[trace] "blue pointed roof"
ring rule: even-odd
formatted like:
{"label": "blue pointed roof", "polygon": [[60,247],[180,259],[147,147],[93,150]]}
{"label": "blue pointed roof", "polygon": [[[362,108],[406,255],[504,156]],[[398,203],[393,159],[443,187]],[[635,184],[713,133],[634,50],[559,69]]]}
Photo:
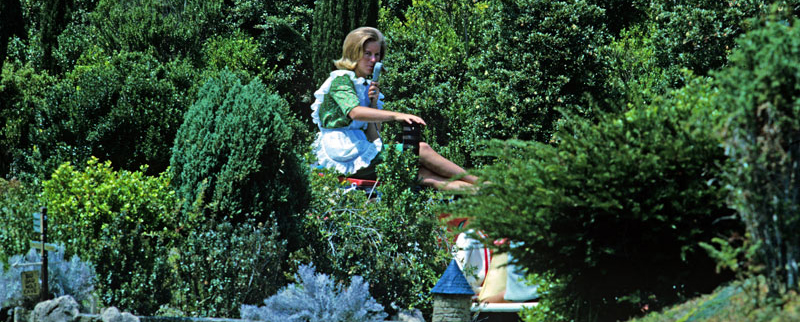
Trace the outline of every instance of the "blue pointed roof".
{"label": "blue pointed roof", "polygon": [[440,279],[430,292],[434,294],[469,295],[471,296],[475,294],[454,259],[453,259]]}

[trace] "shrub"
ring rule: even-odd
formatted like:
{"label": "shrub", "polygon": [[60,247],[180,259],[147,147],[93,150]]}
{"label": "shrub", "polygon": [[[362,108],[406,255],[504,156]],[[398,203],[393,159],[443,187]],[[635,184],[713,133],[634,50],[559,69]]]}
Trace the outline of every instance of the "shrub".
{"label": "shrub", "polygon": [[[65,260],[65,250],[63,246],[57,244],[56,251],[48,251],[48,289],[55,298],[65,295],[71,295],[78,303],[87,302],[94,289],[95,277],[95,271],[91,263],[82,261],[74,254],[69,261]],[[19,305],[27,302],[22,294],[21,277],[22,271],[30,271],[41,266],[12,266],[6,271],[0,266],[0,307]],[[18,264],[41,263],[42,259],[40,251],[32,249],[25,256],[17,255],[11,257],[9,264]],[[34,303],[28,303],[31,309]]]}
{"label": "shrub", "polygon": [[204,204],[205,217],[235,223],[242,223],[248,218],[253,218],[260,222],[276,219],[279,224],[282,237],[298,240],[302,238],[295,230],[296,214],[301,213],[308,203],[307,166],[303,164],[298,152],[305,145],[300,123],[290,114],[285,102],[278,96],[272,93],[257,79],[244,86],[232,72],[224,71],[217,78],[209,80],[200,90],[196,102],[189,108],[175,140],[171,162],[172,183],[183,200],[185,210],[198,199]]}
{"label": "shrub", "polygon": [[314,266],[300,266],[296,276],[297,284],[291,284],[278,293],[264,300],[265,306],[261,307],[247,305],[241,306],[241,315],[242,319],[276,322],[329,321],[333,322],[366,321],[381,322],[387,316],[383,311],[383,307],[374,300],[369,294],[369,285],[359,276],[352,276],[350,287],[345,288],[341,285],[336,285],[331,278],[324,274],[315,274]]}
{"label": "shrub", "polygon": [[[313,79],[312,64],[311,29],[313,2],[306,0],[297,0],[293,1],[282,1],[277,4],[269,4],[270,9],[263,22],[259,27],[264,31],[258,37],[260,52],[272,66],[274,72],[271,85],[290,105],[292,112],[298,115],[307,115],[309,106],[313,101],[312,93],[317,87]],[[309,117],[306,124],[312,124]]]}
{"label": "shrub", "polygon": [[716,74],[720,85],[719,108],[731,113],[724,129],[726,152],[736,166],[727,173],[727,182],[731,187],[730,204],[738,211],[754,241],[763,245],[758,252],[759,258],[766,267],[764,274],[768,277],[770,289],[773,293],[787,289],[797,289],[800,271],[795,263],[800,253],[797,249],[800,228],[798,212],[800,185],[795,181],[800,172],[800,146],[796,143],[800,133],[800,34],[798,19],[780,20],[774,16],[737,41],[737,49],[731,54],[730,66]]}
{"label": "shrub", "polygon": [[285,285],[285,277],[282,273],[286,250],[286,241],[280,240],[276,224],[255,223],[253,219],[234,225],[230,223],[213,220],[192,227],[182,241],[170,250],[167,260],[172,270],[176,272],[176,284],[169,288],[173,291],[172,307],[181,311],[184,315],[218,317],[237,317],[241,304],[256,304]]}
{"label": "shrub", "polygon": [[680,86],[678,69],[689,68],[699,75],[707,75],[709,71],[720,68],[726,64],[728,55],[734,46],[734,40],[750,28],[748,19],[764,14],[771,3],[775,2],[786,8],[799,5],[796,0],[767,1],[727,1],[683,0],[681,1],[656,1],[651,3],[651,20],[658,25],[653,38],[659,63],[662,68],[669,69],[674,81]]}
{"label": "shrub", "polygon": [[636,106],[623,114],[600,114],[598,123],[573,117],[555,135],[557,146],[521,141],[493,142],[485,153],[498,159],[497,163],[476,172],[491,183],[476,195],[457,200],[452,211],[475,216],[474,225],[494,238],[507,237],[524,245],[510,250],[516,259],[532,273],[551,275],[557,282],[543,301],[553,315],[580,321],[624,319],[639,312],[644,305],[654,310],[700,292],[707,292],[730,277],[726,275],[714,275],[715,264],[697,244],[738,228],[735,222],[722,220],[733,212],[724,206],[724,190],[718,180],[725,165],[723,151],[712,135],[713,106],[710,99],[715,93],[708,80],[699,79],[688,87],[661,98],[647,106]]}
{"label": "shrub", "polygon": [[273,2],[256,0],[236,0],[228,2],[226,22],[230,29],[253,38],[258,46],[258,54],[266,65],[261,72],[270,76],[262,78],[262,82],[272,88],[286,100],[294,113],[306,115],[312,99],[311,93],[315,88],[312,79],[311,62],[312,50],[310,38],[314,0],[290,0]]}
{"label": "shrub", "polygon": [[389,148],[383,164],[378,166],[378,176],[382,182],[372,197],[380,194],[379,198],[368,201],[369,195],[358,191],[347,192],[333,173],[325,172],[323,176],[312,174],[311,183],[313,195],[312,203],[306,218],[304,235],[309,236],[309,246],[293,255],[293,263],[315,262],[318,270],[329,274],[338,280],[344,280],[354,275],[362,276],[371,286],[371,294],[391,315],[397,310],[414,307],[430,313],[431,305],[430,290],[438,280],[445,268],[450,257],[442,243],[444,233],[438,222],[435,210],[438,200],[445,199],[440,193],[433,191],[414,192],[416,173],[416,160],[407,153],[401,155]]}
{"label": "shrub", "polygon": [[37,72],[30,63],[23,64],[16,61],[10,61],[5,64],[0,77],[0,123],[1,127],[0,132],[0,177],[6,177],[10,174],[18,176],[24,166],[24,153],[31,148],[31,137],[35,122],[36,109],[40,106],[45,106],[47,90],[56,80],[44,72]]}
{"label": "shrub", "polygon": [[155,312],[160,304],[168,303],[170,299],[168,268],[164,262],[156,259],[166,257],[167,246],[175,237],[174,232],[182,220],[178,220],[179,201],[169,186],[169,178],[165,173],[155,178],[144,175],[145,168],[134,172],[112,170],[110,162],[101,163],[95,157],[88,161],[84,170],[77,170],[69,164],[63,164],[53,173],[52,178],[43,184],[42,200],[48,208],[52,240],[64,243],[68,252],[76,254],[95,264],[99,282],[97,286],[101,299],[105,304],[128,308],[133,312],[144,314]]}
{"label": "shrub", "polygon": [[198,0],[184,1],[137,0],[122,1],[100,0],[92,14],[92,22],[97,28],[99,43],[103,48],[113,52],[117,50],[150,52],[158,59],[163,62],[179,58],[188,58],[195,62],[199,62],[199,52],[204,41],[214,35],[227,31],[223,24],[223,0],[207,1]]}
{"label": "shrub", "polygon": [[612,94],[606,97],[609,110],[626,111],[632,107],[650,104],[655,99],[664,94],[674,86],[669,78],[665,69],[659,66],[656,54],[658,50],[654,36],[656,29],[655,24],[648,22],[635,25],[621,31],[618,38],[603,48],[603,56],[607,58],[609,67],[607,85]]}
{"label": "shrub", "polygon": [[91,15],[91,11],[81,10],[77,10],[73,15],[72,20],[57,37],[57,45],[53,50],[53,57],[59,70],[66,72],[73,70],[78,63],[81,57],[91,52],[95,52],[103,49],[102,43],[99,36],[99,32],[96,25],[92,24]]}
{"label": "shrub", "polygon": [[33,230],[33,219],[32,214],[39,211],[40,206],[38,202],[36,187],[30,184],[24,184],[17,179],[5,180],[0,177],[0,217],[3,224],[0,229],[0,263],[6,263],[8,257],[14,254],[22,254],[29,248],[29,240],[39,240]]}
{"label": "shrub", "polygon": [[[187,97],[194,80],[194,71],[181,60],[162,64],[148,54],[124,52],[115,53],[108,62],[102,49],[85,54],[79,65],[62,80],[47,90],[45,105],[37,107],[36,130],[31,133],[31,143],[36,146],[38,151],[27,151],[28,165],[42,176],[51,172],[64,161],[83,163],[91,156],[110,161],[117,167],[132,171],[147,163],[151,175],[165,170],[169,161],[170,152],[169,147],[180,124],[182,115],[189,105]],[[42,164],[41,169],[34,169],[37,162]]]}
{"label": "shrub", "polygon": [[205,62],[206,69],[218,72],[226,68],[236,71],[241,71],[245,72],[252,77],[263,73],[267,63],[265,59],[259,55],[259,46],[252,37],[247,37],[243,33],[237,32],[227,36],[217,36],[210,39],[204,44],[203,51],[203,58]]}
{"label": "shrub", "polygon": [[390,49],[387,59],[394,73],[387,73],[386,83],[392,91],[386,108],[417,113],[428,122],[428,143],[444,146],[436,149],[455,162],[469,166],[483,162],[470,156],[480,141],[492,138],[548,141],[560,115],[559,109],[582,113],[589,113],[587,94],[600,101],[608,93],[603,85],[607,74],[599,49],[610,41],[610,35],[604,28],[604,9],[586,1],[550,1],[516,0],[512,1],[491,1],[417,2],[406,11],[406,22],[392,21],[386,29]]}

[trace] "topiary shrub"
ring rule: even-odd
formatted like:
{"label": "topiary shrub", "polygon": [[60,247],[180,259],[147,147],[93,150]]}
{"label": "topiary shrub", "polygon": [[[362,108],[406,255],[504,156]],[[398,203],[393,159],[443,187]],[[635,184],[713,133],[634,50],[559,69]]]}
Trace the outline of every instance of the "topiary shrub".
{"label": "topiary shrub", "polygon": [[300,266],[296,276],[297,284],[290,284],[278,293],[264,300],[264,306],[242,305],[241,310],[241,319],[274,322],[288,322],[321,321],[339,322],[356,321],[383,322],[387,316],[383,311],[383,307],[370,296],[369,285],[359,276],[352,276],[350,286],[337,285],[327,274],[316,274],[313,266]]}
{"label": "topiary shrub", "polygon": [[302,238],[296,231],[296,214],[301,213],[308,203],[307,167],[302,161],[298,152],[306,146],[300,124],[289,112],[285,101],[271,92],[257,79],[244,86],[232,72],[222,71],[217,78],[211,79],[200,89],[197,100],[189,109],[175,139],[171,161],[172,183],[187,210],[197,200],[202,201],[205,218],[241,223],[250,218],[269,224],[276,219],[282,236],[296,241]]}
{"label": "topiary shrub", "polygon": [[722,110],[730,113],[723,128],[726,152],[736,166],[726,173],[727,184],[731,185],[730,205],[738,211],[755,243],[762,243],[757,254],[764,266],[764,274],[768,277],[770,292],[774,294],[787,289],[797,289],[800,275],[796,262],[800,252],[796,247],[800,243],[799,186],[797,178],[800,173],[800,146],[797,141],[800,134],[800,32],[798,19],[785,20],[772,16],[737,41],[737,47],[730,56],[730,66],[715,74],[719,82],[720,91],[718,107]]}
{"label": "topiary shrub", "polygon": [[170,188],[168,175],[164,174],[157,177],[146,176],[143,169],[134,172],[112,170],[110,162],[100,162],[95,158],[91,158],[84,170],[76,170],[72,165],[63,164],[52,174],[52,178],[43,183],[42,202],[47,206],[51,229],[50,238],[65,245],[68,253],[76,254],[95,264],[98,277],[97,289],[103,304],[126,308],[138,314],[153,314],[161,304],[169,302],[171,294],[168,287],[170,275],[165,262],[157,259],[166,257],[169,243],[176,238],[174,234],[181,222],[178,212],[180,205],[174,191]]}
{"label": "topiary shrub", "polygon": [[[491,183],[475,194],[456,201],[451,211],[476,217],[472,224],[494,238],[506,237],[521,244],[509,252],[532,273],[550,277],[554,284],[543,300],[542,318],[583,321],[607,321],[625,319],[640,312],[644,306],[656,310],[701,292],[708,292],[731,276],[715,274],[715,263],[698,246],[698,242],[738,229],[736,221],[723,220],[733,212],[724,205],[725,192],[719,180],[725,165],[724,152],[711,134],[714,107],[710,99],[715,93],[708,80],[696,80],[691,86],[661,98],[648,106],[636,106],[623,114],[600,114],[598,124],[582,118],[572,118],[555,134],[556,146],[520,141],[493,142],[485,153],[497,159],[497,163],[476,172]],[[509,251],[506,245],[500,251]]]}

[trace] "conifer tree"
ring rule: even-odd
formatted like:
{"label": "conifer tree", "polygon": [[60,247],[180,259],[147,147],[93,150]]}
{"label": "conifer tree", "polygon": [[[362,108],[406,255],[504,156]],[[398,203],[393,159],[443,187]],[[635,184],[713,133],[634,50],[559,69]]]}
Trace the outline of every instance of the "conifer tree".
{"label": "conifer tree", "polygon": [[330,71],[334,69],[333,61],[341,57],[342,45],[345,36],[353,29],[364,26],[376,27],[379,8],[378,0],[359,1],[353,0],[319,0],[315,3],[312,31],[312,61],[314,73],[314,81],[319,85]]}

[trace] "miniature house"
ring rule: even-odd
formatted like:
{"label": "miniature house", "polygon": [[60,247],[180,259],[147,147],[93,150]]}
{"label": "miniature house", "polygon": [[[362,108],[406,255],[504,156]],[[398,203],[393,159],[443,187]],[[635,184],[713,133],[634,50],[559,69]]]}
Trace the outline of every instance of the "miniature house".
{"label": "miniature house", "polygon": [[431,291],[434,302],[432,322],[467,322],[471,321],[471,315],[470,311],[472,298],[475,294],[459,268],[455,260],[452,260],[443,275]]}

